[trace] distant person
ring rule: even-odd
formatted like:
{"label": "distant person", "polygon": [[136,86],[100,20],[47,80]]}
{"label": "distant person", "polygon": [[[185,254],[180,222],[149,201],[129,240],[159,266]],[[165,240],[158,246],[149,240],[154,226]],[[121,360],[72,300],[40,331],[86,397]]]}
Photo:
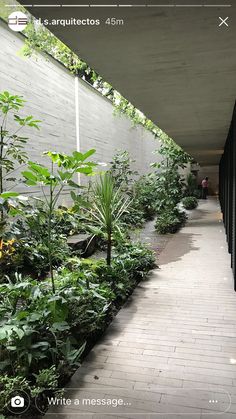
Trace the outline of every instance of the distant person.
{"label": "distant person", "polygon": [[202,197],[203,199],[207,199],[208,191],[208,177],[205,177],[202,181],[201,183],[202,187]]}

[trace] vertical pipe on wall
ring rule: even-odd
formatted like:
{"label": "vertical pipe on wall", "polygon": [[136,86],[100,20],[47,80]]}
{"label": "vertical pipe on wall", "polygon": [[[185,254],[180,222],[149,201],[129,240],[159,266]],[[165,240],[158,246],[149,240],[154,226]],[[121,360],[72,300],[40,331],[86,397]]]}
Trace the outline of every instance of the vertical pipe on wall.
{"label": "vertical pipe on wall", "polygon": [[[77,74],[75,77],[75,120],[76,138],[76,147],[77,151],[81,152],[80,141],[80,126],[79,119],[80,121],[79,115],[80,117],[79,110],[79,78]],[[80,185],[81,178],[80,173],[78,173],[78,181]]]}

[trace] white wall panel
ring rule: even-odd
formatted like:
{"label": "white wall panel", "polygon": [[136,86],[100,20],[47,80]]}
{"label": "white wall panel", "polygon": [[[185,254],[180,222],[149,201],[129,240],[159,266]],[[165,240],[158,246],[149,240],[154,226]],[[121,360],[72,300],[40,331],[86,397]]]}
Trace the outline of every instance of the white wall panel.
{"label": "white wall panel", "polygon": [[[7,25],[1,21],[0,28],[1,44],[0,91],[7,90],[13,94],[22,95],[26,101],[23,111],[23,115],[31,115],[42,121],[40,131],[34,129],[24,128],[21,133],[29,137],[27,149],[30,159],[46,164],[47,160],[42,155],[45,150],[61,151],[69,154],[76,149],[75,114],[75,88],[74,77],[61,65],[54,60],[40,54],[35,58],[25,58],[20,53],[24,40],[23,36],[8,29]],[[113,107],[110,101],[102,96],[86,83],[79,80],[79,118],[81,151],[85,151],[91,148],[96,148],[95,160],[109,163],[117,149],[128,150],[132,158],[136,160],[135,168],[141,174],[150,170],[150,163],[157,159],[151,152],[160,145],[153,135],[139,126],[133,127],[132,122],[124,116],[114,116]],[[17,188],[25,192],[25,188],[21,186]]]}

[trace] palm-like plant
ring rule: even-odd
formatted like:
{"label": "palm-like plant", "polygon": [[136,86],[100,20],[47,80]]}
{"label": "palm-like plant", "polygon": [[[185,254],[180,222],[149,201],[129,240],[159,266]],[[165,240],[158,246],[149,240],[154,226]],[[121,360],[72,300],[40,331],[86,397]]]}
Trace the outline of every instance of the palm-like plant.
{"label": "palm-like plant", "polygon": [[121,216],[128,210],[131,200],[122,193],[121,188],[117,188],[110,173],[107,172],[99,177],[99,181],[95,182],[92,188],[92,196],[93,200],[89,212],[94,226],[95,226],[105,235],[107,242],[107,265],[111,264],[112,235],[117,232],[121,235]]}

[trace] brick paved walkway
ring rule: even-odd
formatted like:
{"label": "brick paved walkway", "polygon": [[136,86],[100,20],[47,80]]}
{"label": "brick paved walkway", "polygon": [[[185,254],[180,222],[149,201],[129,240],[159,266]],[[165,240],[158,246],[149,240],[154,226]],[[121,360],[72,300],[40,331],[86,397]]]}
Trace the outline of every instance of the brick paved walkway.
{"label": "brick paved walkway", "polygon": [[[229,257],[226,246],[224,231],[217,201],[211,199],[205,202],[201,201],[198,209],[194,211],[191,219],[184,228],[170,239],[159,258],[160,269],[154,271],[149,280],[140,284],[127,304],[118,314],[102,339],[93,349],[71,381],[66,397],[80,400],[81,406],[62,407],[47,414],[46,418],[55,418],[60,412],[60,418],[70,419],[79,418],[108,419],[113,418],[140,418],[144,419],[161,418],[198,419],[213,418],[236,419],[236,295],[233,290],[233,283]],[[105,399],[106,403],[112,398],[114,403],[120,398],[123,405],[115,407],[93,405],[92,399]]]}

